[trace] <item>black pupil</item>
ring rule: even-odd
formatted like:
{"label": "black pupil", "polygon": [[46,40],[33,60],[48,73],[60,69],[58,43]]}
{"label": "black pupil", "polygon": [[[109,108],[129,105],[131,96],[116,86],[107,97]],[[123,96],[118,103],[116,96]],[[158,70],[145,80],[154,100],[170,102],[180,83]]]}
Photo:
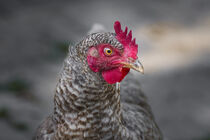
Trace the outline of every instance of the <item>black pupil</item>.
{"label": "black pupil", "polygon": [[111,50],[107,50],[107,53],[111,53]]}

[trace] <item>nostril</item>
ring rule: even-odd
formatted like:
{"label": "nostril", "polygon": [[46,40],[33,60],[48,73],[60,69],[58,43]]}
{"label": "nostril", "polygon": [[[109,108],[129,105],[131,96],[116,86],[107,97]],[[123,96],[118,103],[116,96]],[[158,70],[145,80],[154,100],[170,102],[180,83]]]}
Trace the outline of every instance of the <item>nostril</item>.
{"label": "nostril", "polygon": [[129,57],[128,60],[129,63],[134,63],[135,61],[133,58]]}

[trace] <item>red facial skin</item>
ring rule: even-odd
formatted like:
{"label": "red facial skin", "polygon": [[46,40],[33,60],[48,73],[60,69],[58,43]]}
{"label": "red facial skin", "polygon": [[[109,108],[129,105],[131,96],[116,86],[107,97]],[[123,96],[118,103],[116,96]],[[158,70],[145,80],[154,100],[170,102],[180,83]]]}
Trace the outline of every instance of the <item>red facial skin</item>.
{"label": "red facial skin", "polygon": [[[133,51],[127,51],[123,53],[118,50],[118,49],[113,47],[108,44],[100,44],[100,45],[95,47],[91,47],[88,51],[87,60],[88,64],[92,71],[97,72],[102,72],[102,75],[105,81],[110,84],[113,84],[117,82],[121,82],[123,79],[128,73],[130,69],[128,68],[123,68],[123,65],[119,63],[127,61],[128,57],[129,57],[135,54],[135,57],[137,53],[130,53]],[[104,53],[104,48],[109,48],[112,50],[112,54],[110,55],[106,55],[105,51]]]}
{"label": "red facial skin", "polygon": [[[128,28],[126,27],[124,32],[121,28],[121,25],[119,21],[116,21],[114,24],[115,34],[116,32],[116,38],[123,46],[123,52],[122,52],[116,48],[111,46],[108,44],[99,44],[101,45],[91,47],[88,51],[87,60],[88,64],[92,71],[97,72],[102,72],[102,75],[106,82],[110,84],[113,84],[117,82],[121,82],[126,75],[127,75],[130,70],[129,68],[125,68],[121,62],[128,62],[129,59],[135,60],[139,57],[137,57],[138,50],[138,46],[135,42],[135,37],[132,41],[132,31],[130,31],[127,35],[127,32]],[[104,48],[108,48],[112,50],[112,54],[110,55],[106,55],[105,51],[104,53]]]}

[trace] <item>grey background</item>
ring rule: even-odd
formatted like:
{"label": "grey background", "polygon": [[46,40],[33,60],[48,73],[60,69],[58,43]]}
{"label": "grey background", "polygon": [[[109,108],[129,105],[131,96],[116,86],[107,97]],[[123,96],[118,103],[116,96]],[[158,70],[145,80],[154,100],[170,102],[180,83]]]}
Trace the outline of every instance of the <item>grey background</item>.
{"label": "grey background", "polygon": [[48,0],[33,0],[29,1],[25,0],[1,0],[0,3],[0,140],[26,140],[31,139],[36,128],[40,123],[53,109],[53,96],[58,74],[60,70],[68,48],[68,44],[74,44],[86,35],[91,28],[105,27],[107,31],[113,31],[113,24],[115,20],[120,20],[123,26],[127,26],[132,29],[135,36],[140,47],[139,52],[139,56],[145,68],[145,75],[140,75],[132,71],[131,74],[135,74],[141,83],[142,90],[148,97],[157,121],[166,139],[171,140],[206,140],[210,139],[210,1],[206,0],[144,0],[135,0],[127,1],[117,0],[113,1],[79,0],[64,1]]}

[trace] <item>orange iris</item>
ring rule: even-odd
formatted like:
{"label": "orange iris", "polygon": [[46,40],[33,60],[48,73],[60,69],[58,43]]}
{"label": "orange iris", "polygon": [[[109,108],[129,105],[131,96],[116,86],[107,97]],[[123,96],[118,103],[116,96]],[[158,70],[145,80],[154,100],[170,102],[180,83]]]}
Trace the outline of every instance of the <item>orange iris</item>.
{"label": "orange iris", "polygon": [[104,51],[106,55],[110,56],[113,52],[110,48],[105,48]]}

